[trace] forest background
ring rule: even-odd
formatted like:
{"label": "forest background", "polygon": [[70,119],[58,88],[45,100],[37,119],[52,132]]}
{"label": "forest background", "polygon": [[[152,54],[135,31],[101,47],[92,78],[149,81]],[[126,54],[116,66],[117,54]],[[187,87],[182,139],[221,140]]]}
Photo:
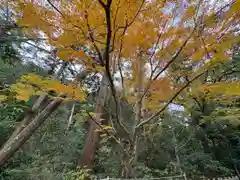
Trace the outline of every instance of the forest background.
{"label": "forest background", "polygon": [[223,1],[217,0],[88,0],[1,0],[0,11],[0,178],[4,180],[68,180],[95,179],[100,177],[147,178],[175,177],[175,179],[196,179],[232,176],[240,176],[240,61],[239,34],[240,0]]}

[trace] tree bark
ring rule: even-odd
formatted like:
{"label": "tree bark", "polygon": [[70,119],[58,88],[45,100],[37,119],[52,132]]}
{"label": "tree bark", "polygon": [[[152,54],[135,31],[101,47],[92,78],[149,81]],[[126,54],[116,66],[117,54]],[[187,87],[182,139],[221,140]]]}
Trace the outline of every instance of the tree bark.
{"label": "tree bark", "polygon": [[[40,110],[41,109],[45,108],[46,104],[43,103],[47,100],[48,96],[48,94],[46,93],[42,93],[37,99],[33,106],[32,107],[30,111],[31,112],[28,112],[20,123],[15,129],[11,135],[10,136],[6,143],[4,143],[3,147],[7,144],[16,136],[29,124]],[[59,78],[63,72],[66,67],[68,62],[65,62],[60,68],[56,74],[54,75],[53,76],[54,79],[59,79]]]}
{"label": "tree bark", "polygon": [[[2,166],[18,149],[22,147],[22,146],[43,123],[59,106],[62,103],[63,99],[61,98],[56,98],[47,104],[36,116],[35,118],[33,115],[31,119],[29,115],[29,119],[25,117],[25,122],[29,121],[28,125],[25,125],[19,133],[14,137],[6,143],[5,143],[3,147],[0,151],[0,166]],[[87,71],[83,71],[77,75],[75,79],[71,84],[75,86],[82,80],[86,77]],[[41,106],[41,105],[43,101],[40,101],[43,97],[43,100],[45,95],[46,94],[42,94],[42,97],[41,99],[39,96],[39,100],[34,104],[33,109]]]}
{"label": "tree bark", "polygon": [[[97,131],[99,128],[97,124],[94,121],[90,120],[89,119],[89,123],[90,125],[88,131],[87,139],[86,139],[81,158],[79,162],[79,166],[83,168],[86,168],[91,169],[93,165],[94,157],[94,155],[96,151],[99,140],[99,132]],[[97,101],[95,113],[96,114],[95,119],[97,122],[101,123],[101,116],[104,109],[104,105],[108,88],[107,78],[105,74],[103,76],[102,82],[97,99]]]}
{"label": "tree bark", "polygon": [[135,174],[132,162],[130,160],[128,160],[132,158],[130,157],[128,157],[128,159],[125,159],[122,160],[122,165],[121,178],[131,178],[135,177]]}
{"label": "tree bark", "polygon": [[69,131],[71,126],[73,123],[73,117],[75,109],[75,104],[76,106],[75,102],[74,102],[71,109],[70,115],[68,120],[67,131]]}
{"label": "tree bark", "polygon": [[27,113],[23,120],[20,123],[15,129],[7,141],[4,145],[4,147],[6,143],[7,144],[16,136],[30,123],[34,116],[41,106],[44,101],[46,100],[47,96],[47,94],[42,94],[44,95],[40,95],[34,104],[32,108],[30,113]]}
{"label": "tree bark", "polygon": [[31,136],[44,122],[58,107],[61,104],[62,100],[63,99],[55,99],[46,106],[47,107],[33,119],[30,124],[29,124],[16,136],[9,142],[0,150],[0,166],[7,162],[7,161],[17,150],[23,146],[23,145]]}

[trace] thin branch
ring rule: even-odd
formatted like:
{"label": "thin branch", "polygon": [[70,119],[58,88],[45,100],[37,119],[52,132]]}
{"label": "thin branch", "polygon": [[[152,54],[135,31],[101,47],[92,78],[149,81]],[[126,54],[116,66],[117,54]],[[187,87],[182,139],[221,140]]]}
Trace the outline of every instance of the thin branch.
{"label": "thin branch", "polygon": [[86,18],[88,30],[89,32],[89,36],[92,43],[97,53],[102,66],[104,65],[104,63],[103,58],[99,49],[94,40],[91,28],[90,27],[88,20],[88,18]]}
{"label": "thin branch", "polygon": [[112,49],[113,51],[115,44],[114,46],[115,42],[116,33],[119,31],[117,30],[124,29],[124,33],[122,33],[122,38],[124,36],[127,29],[128,28],[131,26],[141,11],[142,8],[146,0],[142,0],[142,2],[137,12],[133,18],[132,21],[131,20],[129,24],[126,20],[126,25],[124,26],[120,26],[117,28],[116,29],[114,32],[113,39],[113,49]]}
{"label": "thin branch", "polygon": [[121,53],[123,48],[123,36],[125,35],[127,28],[125,28],[122,34],[122,37],[120,43],[120,47],[117,60],[118,66],[118,68],[120,72],[121,80],[122,88],[124,88],[124,80],[122,70],[120,64]]}
{"label": "thin branch", "polygon": [[[123,32],[121,36],[120,46],[118,56],[117,63],[118,61],[118,68],[120,73],[121,79],[122,88],[124,88],[124,80],[122,70],[120,64],[121,53],[123,48],[123,38],[127,30],[135,20],[136,18],[139,14],[144,4],[145,0],[143,0],[140,6],[140,7],[137,12],[132,21],[129,23],[126,22],[126,25],[123,27],[119,27],[115,30],[113,38],[113,50],[114,48],[116,33],[117,33],[119,29],[124,28]],[[160,41],[160,36],[159,39]]]}
{"label": "thin branch", "polygon": [[166,65],[153,79],[154,80],[155,80],[169,67],[177,58],[184,48],[188,42],[189,40],[192,36],[196,29],[196,25],[194,29],[195,30],[193,30],[186,40],[184,42],[180,48],[177,52],[173,57]]}
{"label": "thin branch", "polygon": [[5,37],[7,38],[0,37],[0,42],[13,41],[21,42],[30,41],[47,41],[47,39],[43,38],[35,38],[37,39],[33,38],[26,38],[12,37]]}
{"label": "thin branch", "polygon": [[197,104],[202,112],[204,111],[204,110],[201,105],[201,104],[197,99],[196,97],[192,97],[192,98]]}
{"label": "thin branch", "polygon": [[124,79],[122,70],[120,61],[119,58],[117,62],[118,64],[118,68],[120,73],[121,81],[122,88],[124,91]]}
{"label": "thin branch", "polygon": [[[60,14],[64,19],[65,17],[65,16],[53,3],[49,0],[46,1]],[[76,25],[73,23],[73,26],[76,28],[80,29],[84,37],[85,37],[84,31],[83,30],[80,26]],[[49,25],[52,26],[52,24]],[[54,27],[55,27],[55,26],[54,25]]]}
{"label": "thin branch", "polygon": [[236,2],[236,0],[233,0],[233,1],[220,8],[215,14],[216,15],[222,11],[226,8],[230,6]]}
{"label": "thin branch", "polygon": [[[163,29],[159,35],[158,36],[156,44],[154,48],[153,52],[149,58],[149,60],[148,60],[150,64],[151,68],[151,72],[150,79],[151,81],[152,77],[154,74],[157,68],[156,69],[157,65],[153,71],[152,64],[152,60],[155,55],[156,54],[158,45],[160,41],[162,35],[166,26],[167,22],[166,20],[163,27]],[[163,49],[163,44],[162,47]]]}
{"label": "thin branch", "polygon": [[[88,20],[86,17],[87,21],[87,25],[89,33],[90,40],[92,43],[98,55],[98,57],[100,61],[102,66],[104,65],[104,62],[101,54],[99,48],[98,48],[92,35],[92,31],[88,22]],[[65,18],[64,14],[55,6],[54,5],[50,0],[47,0],[50,5],[64,18]],[[76,25],[73,23],[74,27],[75,27],[81,30],[82,33],[85,38],[84,30],[83,32],[83,30],[80,26]],[[100,0],[99,0],[99,1],[103,2]]]}
{"label": "thin branch", "polygon": [[210,59],[211,57],[209,52],[206,46],[205,40],[204,39],[200,33],[200,37],[202,42],[204,46],[205,51],[207,55],[207,58]]}
{"label": "thin branch", "polygon": [[204,73],[205,72],[201,73],[195,77],[187,83],[178,91],[176,93],[168,102],[165,106],[154,114],[149,118],[147,120],[143,121],[136,126],[136,128],[138,128],[142,126],[150,121],[162,113],[169,105],[170,104],[174,101],[177,96],[184,90],[193,82],[197,79],[204,74]]}
{"label": "thin branch", "polygon": [[103,130],[108,134],[111,136],[113,135],[106,129],[104,129],[104,127],[92,116],[88,111],[87,114],[90,118],[97,126]]}
{"label": "thin branch", "polygon": [[148,59],[149,64],[150,64],[151,71],[150,80],[151,78],[154,73],[152,60],[157,51],[157,49],[160,39],[162,35],[162,31],[158,36],[157,41],[152,54],[151,55]]}
{"label": "thin branch", "polygon": [[74,115],[75,107],[75,102],[72,107],[70,115],[68,121],[67,130],[69,130],[71,125],[72,125],[73,113]]}
{"label": "thin branch", "polygon": [[142,8],[146,0],[142,0],[142,2],[137,12],[131,22],[126,25],[129,27],[134,23],[134,22],[137,17],[141,11]]}
{"label": "thin branch", "polygon": [[104,129],[104,128],[100,123],[96,121],[94,117],[92,117],[92,116],[88,111],[87,113],[88,115],[93,122],[107,134],[112,138],[115,140],[115,141],[121,148],[124,153],[129,156],[130,154],[129,153],[125,151],[124,147],[121,143],[117,138],[118,137],[113,136],[115,135],[113,134],[109,131],[106,129]]}
{"label": "thin branch", "polygon": [[99,4],[105,9],[106,8],[106,4],[101,0],[98,0]]}
{"label": "thin branch", "polygon": [[53,3],[49,0],[46,1],[60,14],[64,17],[64,15]]}
{"label": "thin branch", "polygon": [[117,16],[120,6],[119,7],[120,1],[120,0],[117,2],[117,7],[115,15],[113,21],[113,25],[114,29],[116,29],[113,36],[112,47],[111,53],[115,48],[115,41],[118,28],[116,28],[116,22]]}
{"label": "thin branch", "polygon": [[183,44],[178,51],[172,58],[159,73],[152,79],[150,79],[150,81],[147,86],[145,90],[144,91],[140,100],[142,101],[142,100],[147,93],[151,85],[152,81],[156,80],[171,64],[175,61],[184,48],[188,42],[189,40],[192,36],[196,29],[196,25],[195,27],[191,33],[188,37],[184,42]]}
{"label": "thin branch", "polygon": [[[118,102],[116,94],[116,90],[114,86],[113,79],[110,71],[110,67],[109,63],[110,59],[110,47],[112,35],[111,18],[111,14],[110,16],[111,11],[110,8],[111,0],[108,0],[107,2],[107,6],[105,6],[105,13],[107,25],[106,29],[107,31],[106,45],[105,48],[104,57],[103,55],[105,62],[105,68],[106,74],[108,78],[111,91],[116,105],[117,122],[118,121],[120,125],[121,123],[118,117]],[[100,2],[102,1],[100,0],[99,0]]]}
{"label": "thin branch", "polygon": [[236,71],[233,70],[225,72],[219,76],[217,80],[218,82],[221,81],[224,76],[232,75],[232,74],[236,73],[240,73],[240,71]]}
{"label": "thin branch", "polygon": [[25,43],[32,46],[36,48],[49,54],[51,54],[51,52],[38,46],[26,41],[27,42],[23,42]]}
{"label": "thin branch", "polygon": [[[128,136],[130,141],[133,140],[131,138],[131,134],[127,129],[125,125],[121,122],[121,121],[117,123],[121,126]],[[104,108],[106,112],[112,116],[114,116],[112,117],[117,119],[119,117],[117,115],[112,113],[108,110],[106,109],[108,108]]]}

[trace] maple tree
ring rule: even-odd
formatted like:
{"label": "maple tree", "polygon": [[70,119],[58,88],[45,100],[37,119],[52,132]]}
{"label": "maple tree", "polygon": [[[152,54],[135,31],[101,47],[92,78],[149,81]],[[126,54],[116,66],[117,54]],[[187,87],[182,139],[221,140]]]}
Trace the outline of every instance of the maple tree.
{"label": "maple tree", "polygon": [[[65,0],[57,2],[53,1],[16,0],[11,2],[11,6],[17,13],[17,24],[24,27],[24,31],[29,37],[38,38],[42,32],[50,45],[57,48],[57,55],[59,59],[81,66],[88,72],[96,72],[102,75],[102,82],[94,117],[89,114],[90,128],[81,165],[91,167],[100,131],[113,139],[122,150],[123,177],[135,176],[133,169],[138,157],[138,142],[145,125],[156,122],[161,114],[174,102],[178,103],[182,94],[188,94],[195,89],[210,89],[221,93],[226,92],[226,96],[238,95],[239,89],[239,82],[234,82],[230,85],[225,83],[203,85],[196,80],[203,76],[210,70],[223,62],[231,59],[233,45],[239,42],[239,37],[234,30],[239,21],[240,1],[236,0],[225,3],[217,0],[213,1],[195,1],[154,0],[150,1],[142,0]],[[46,79],[33,75],[23,76],[18,84],[13,85],[12,89],[17,92],[19,100],[26,100],[30,97],[53,90],[60,96],[65,96],[60,100],[83,100],[85,95],[81,88],[70,85],[64,85],[55,80]],[[101,124],[101,116],[106,96],[109,91],[112,95],[114,103],[114,119],[110,122],[111,128],[106,127]],[[122,106],[120,102],[124,100],[134,107],[131,120],[133,124],[129,129],[124,122],[121,112]],[[59,104],[59,98],[55,98],[43,110],[53,103]],[[124,133],[124,138],[117,135],[120,130]],[[49,109],[48,114],[51,114],[56,107]],[[4,161],[11,155],[7,154],[0,163]],[[117,84],[116,75],[120,79]],[[227,87],[233,90],[225,91]],[[194,82],[194,88],[190,85]],[[48,116],[42,116],[43,120]]]}

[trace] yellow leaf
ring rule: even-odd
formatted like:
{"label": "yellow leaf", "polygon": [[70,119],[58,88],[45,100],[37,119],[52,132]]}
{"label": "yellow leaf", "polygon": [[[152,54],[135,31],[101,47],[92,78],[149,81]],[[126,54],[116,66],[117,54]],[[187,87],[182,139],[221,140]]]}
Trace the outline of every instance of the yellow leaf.
{"label": "yellow leaf", "polygon": [[15,92],[17,93],[16,98],[17,100],[28,101],[31,96],[35,95],[35,91],[33,87],[31,85],[20,83],[15,83],[17,84],[13,84],[10,89]]}
{"label": "yellow leaf", "polygon": [[86,94],[84,89],[70,85],[66,85],[61,83],[59,81],[41,77],[34,74],[30,74],[28,75],[23,75],[18,83],[14,84],[11,86],[11,90],[17,93],[17,99],[27,101],[30,97],[34,95],[38,95],[42,92],[46,92],[53,91],[56,93],[56,97],[62,94],[66,95],[66,99],[75,100],[83,100],[86,98]]}
{"label": "yellow leaf", "polygon": [[204,54],[203,50],[199,49],[195,51],[191,57],[192,60],[194,61],[198,61],[202,60]]}
{"label": "yellow leaf", "polygon": [[93,117],[96,116],[96,113],[92,112],[89,112],[89,115]]}
{"label": "yellow leaf", "polygon": [[108,129],[112,129],[112,127],[110,126],[103,126],[103,129],[106,130]]}
{"label": "yellow leaf", "polygon": [[193,16],[194,16],[196,12],[195,13],[196,7],[191,6],[191,7],[188,8],[184,14],[183,19],[182,17],[182,21],[185,21],[191,18],[193,18]]}
{"label": "yellow leaf", "polygon": [[59,36],[55,42],[56,45],[60,45],[65,47],[68,46],[78,43],[77,34],[76,35],[73,31],[69,32],[71,31],[66,31],[60,36]]}
{"label": "yellow leaf", "polygon": [[233,12],[239,13],[240,11],[240,0],[236,0],[232,5],[230,10],[235,11]]}
{"label": "yellow leaf", "polygon": [[8,97],[4,95],[0,95],[0,102],[2,102],[6,100],[7,98]]}
{"label": "yellow leaf", "polygon": [[105,133],[103,133],[99,136],[103,138],[109,136]]}
{"label": "yellow leaf", "polygon": [[56,54],[60,59],[65,60],[70,60],[71,59],[74,52],[71,48],[63,48],[59,50]]}

